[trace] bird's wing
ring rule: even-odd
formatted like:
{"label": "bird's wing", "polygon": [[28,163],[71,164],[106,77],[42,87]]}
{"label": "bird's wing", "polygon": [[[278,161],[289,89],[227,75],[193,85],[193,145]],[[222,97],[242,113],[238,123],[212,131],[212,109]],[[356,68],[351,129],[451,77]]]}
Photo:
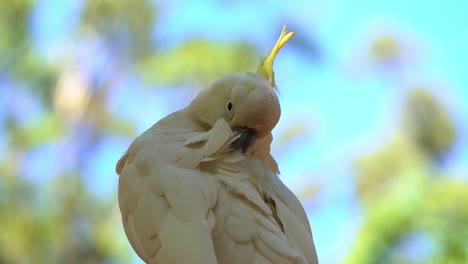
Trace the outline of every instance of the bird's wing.
{"label": "bird's wing", "polygon": [[[120,176],[118,193],[119,197],[119,204],[126,234],[132,246],[140,257],[147,263],[193,263],[198,264],[217,263],[211,236],[215,221],[213,209],[217,199],[217,191],[215,183],[209,175],[193,168],[205,157],[204,153],[215,145],[223,147],[218,136],[214,138],[201,132],[193,132],[187,133],[177,128],[171,129],[166,119],[146,132],[134,141],[127,152],[119,161],[116,168],[117,172]],[[186,146],[196,144],[198,146]]]}
{"label": "bird's wing", "polygon": [[[283,226],[285,220],[290,222],[291,215],[277,215],[282,212],[277,209],[274,200],[266,200],[257,186],[247,178],[254,176],[248,173],[262,173],[263,169],[252,171],[248,161],[240,164],[219,164],[216,176],[219,180],[218,202],[214,209],[216,220],[213,237],[216,254],[220,263],[303,263],[310,263],[306,255],[297,244],[305,241],[294,241],[288,236],[289,232]],[[259,160],[251,160],[255,165],[264,167]]]}
{"label": "bird's wing", "polygon": [[318,259],[309,222],[304,209],[297,197],[289,190],[279,178],[274,178],[274,193],[272,197],[276,202],[278,214],[284,225],[286,235],[290,241],[294,241],[306,258],[309,264],[314,264],[318,263]]}
{"label": "bird's wing", "polygon": [[211,237],[211,230],[214,225],[214,216],[211,209],[214,205],[217,194],[214,187],[203,175],[192,170],[180,168],[174,165],[166,164],[158,167],[151,164],[154,157],[151,150],[143,149],[134,156],[124,156],[126,162],[120,171],[119,194],[119,202],[125,231],[131,244],[139,256],[148,263],[217,263]]}

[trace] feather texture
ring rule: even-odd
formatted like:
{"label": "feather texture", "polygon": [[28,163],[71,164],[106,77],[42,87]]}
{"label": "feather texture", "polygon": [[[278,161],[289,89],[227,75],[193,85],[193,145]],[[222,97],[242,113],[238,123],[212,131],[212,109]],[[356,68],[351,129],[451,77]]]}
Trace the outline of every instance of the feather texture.
{"label": "feather texture", "polygon": [[231,150],[229,146],[238,136],[224,120],[220,120],[208,131],[200,124],[192,120],[184,109],[163,119],[136,139],[117,164],[116,170],[119,175],[119,203],[125,232],[133,248],[146,263],[170,264],[197,263],[270,263],[318,263],[310,228],[306,215],[299,201],[280,180],[277,176],[278,169],[276,163],[269,153],[270,138],[265,139],[267,147],[259,145],[257,152],[262,154],[262,159],[251,157],[251,153],[243,153]]}

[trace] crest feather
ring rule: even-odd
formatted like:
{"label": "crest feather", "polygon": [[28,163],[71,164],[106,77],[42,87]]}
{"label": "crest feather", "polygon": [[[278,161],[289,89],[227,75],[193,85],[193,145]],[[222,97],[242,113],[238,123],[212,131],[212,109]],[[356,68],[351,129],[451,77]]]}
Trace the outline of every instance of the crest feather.
{"label": "crest feather", "polygon": [[257,73],[262,75],[263,76],[270,82],[273,87],[276,87],[274,76],[273,66],[274,60],[276,56],[279,51],[288,41],[294,34],[294,32],[287,32],[286,27],[284,25],[281,34],[278,39],[275,45],[270,51],[268,55],[263,59],[261,61],[258,66],[257,71]]}

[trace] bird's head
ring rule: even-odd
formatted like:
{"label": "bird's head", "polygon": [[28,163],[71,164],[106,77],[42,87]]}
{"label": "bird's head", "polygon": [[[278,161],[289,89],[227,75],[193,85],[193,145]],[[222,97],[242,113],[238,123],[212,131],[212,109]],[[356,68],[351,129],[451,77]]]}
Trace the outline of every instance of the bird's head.
{"label": "bird's head", "polygon": [[256,73],[247,73],[243,75],[237,74],[230,74],[214,82],[211,86],[200,93],[189,106],[189,112],[199,121],[209,126],[213,126],[218,119],[223,118],[228,122],[233,130],[241,133],[240,138],[232,145],[236,148],[241,149],[245,152],[255,139],[263,137],[270,133],[277,123],[280,117],[281,112],[278,98],[276,92],[276,86],[274,78],[273,66],[274,58],[283,45],[293,36],[293,32],[287,33],[284,26],[283,30],[276,44],[271,50],[266,58],[259,63]]}

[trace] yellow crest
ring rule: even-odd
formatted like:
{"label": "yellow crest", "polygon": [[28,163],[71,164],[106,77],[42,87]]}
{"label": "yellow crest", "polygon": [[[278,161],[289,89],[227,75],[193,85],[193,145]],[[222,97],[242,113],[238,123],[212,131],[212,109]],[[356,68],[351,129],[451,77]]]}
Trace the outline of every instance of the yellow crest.
{"label": "yellow crest", "polygon": [[279,51],[288,41],[294,34],[294,32],[287,32],[286,27],[284,25],[281,34],[278,39],[275,45],[270,51],[266,58],[262,59],[260,63],[257,68],[257,73],[263,75],[271,84],[274,88],[276,86],[274,78],[273,64],[276,56]]}

